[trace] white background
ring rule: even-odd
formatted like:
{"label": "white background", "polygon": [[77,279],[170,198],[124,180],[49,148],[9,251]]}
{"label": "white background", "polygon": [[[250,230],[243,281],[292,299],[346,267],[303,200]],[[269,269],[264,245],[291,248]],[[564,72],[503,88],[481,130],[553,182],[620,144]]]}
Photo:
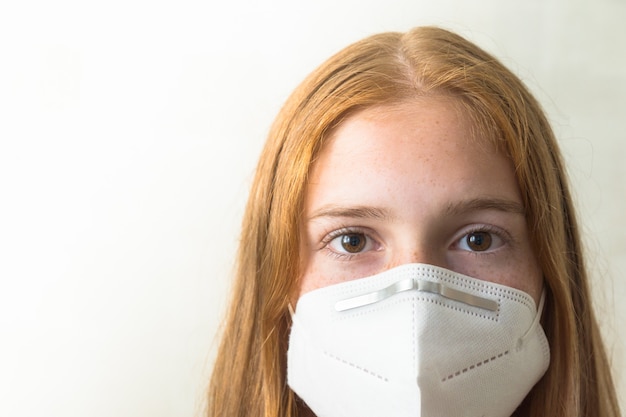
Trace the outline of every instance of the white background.
{"label": "white background", "polygon": [[313,68],[345,45],[372,33],[434,23],[457,31],[497,55],[528,84],[547,110],[567,158],[584,225],[583,234],[593,272],[593,286],[622,398],[626,398],[624,323],[626,319],[626,180],[626,3],[622,0],[425,1],[353,0],[212,2],[208,1],[3,1],[0,6],[0,416],[194,416],[200,409],[215,345],[214,336],[224,309],[240,219],[256,159],[272,119],[291,90]]}

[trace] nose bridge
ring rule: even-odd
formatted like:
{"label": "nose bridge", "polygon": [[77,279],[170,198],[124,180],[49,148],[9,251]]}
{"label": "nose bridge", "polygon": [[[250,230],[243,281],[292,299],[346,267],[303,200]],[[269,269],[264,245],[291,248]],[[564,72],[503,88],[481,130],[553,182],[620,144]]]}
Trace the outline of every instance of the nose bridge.
{"label": "nose bridge", "polygon": [[418,242],[414,242],[411,244],[404,248],[400,248],[394,252],[391,258],[387,269],[407,264],[414,263],[427,264],[447,268],[447,263],[444,254],[439,251],[433,246]]}

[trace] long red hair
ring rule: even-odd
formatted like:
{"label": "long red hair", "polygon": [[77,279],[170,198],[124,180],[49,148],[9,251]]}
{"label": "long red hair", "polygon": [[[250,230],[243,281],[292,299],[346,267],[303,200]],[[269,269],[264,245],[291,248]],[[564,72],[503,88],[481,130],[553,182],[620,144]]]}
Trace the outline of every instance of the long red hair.
{"label": "long red hair", "polygon": [[286,352],[290,321],[288,302],[298,285],[299,267],[299,231],[303,198],[310,167],[329,133],[347,114],[366,107],[395,102],[420,95],[443,94],[457,98],[473,121],[474,133],[483,138],[491,138],[512,159],[524,201],[531,238],[545,278],[547,295],[542,323],[551,347],[551,361],[548,371],[527,396],[515,415],[545,417],[619,417],[619,411],[607,359],[593,311],[577,222],[558,145],[540,106],[520,80],[494,58],[462,37],[440,28],[424,27],[405,33],[386,33],[367,38],[348,47],[331,58],[310,75],[291,95],[275,121],[260,159],[244,217],[234,287],[208,394],[208,416],[293,417],[301,415],[304,408],[286,384]]}

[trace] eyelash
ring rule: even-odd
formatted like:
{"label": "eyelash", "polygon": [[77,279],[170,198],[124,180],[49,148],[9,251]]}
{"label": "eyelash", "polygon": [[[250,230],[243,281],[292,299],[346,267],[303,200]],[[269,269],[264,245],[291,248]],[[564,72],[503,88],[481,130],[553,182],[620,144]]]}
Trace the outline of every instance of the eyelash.
{"label": "eyelash", "polygon": [[321,242],[322,244],[322,250],[325,250],[326,254],[334,258],[347,261],[357,256],[362,256],[361,252],[352,254],[348,253],[340,253],[333,250],[329,247],[330,243],[335,239],[343,235],[352,234],[360,234],[364,235],[367,240],[371,240],[376,241],[363,228],[350,226],[344,226],[331,232],[327,234]]}
{"label": "eyelash", "polygon": [[[334,230],[327,234],[321,242],[322,246],[321,249],[334,258],[347,261],[357,256],[362,256],[362,253],[340,253],[331,249],[329,246],[332,241],[338,237],[349,234],[363,234],[367,240],[377,242],[367,231],[360,227],[344,226]],[[496,226],[484,224],[475,225],[464,231],[453,240],[453,246],[458,246],[460,241],[473,233],[484,232],[495,236],[502,240],[503,246],[513,243],[512,236],[505,230]],[[489,250],[483,251],[472,251],[462,250],[474,256],[478,256],[495,255],[494,251]]]}
{"label": "eyelash", "polygon": [[[497,236],[503,242],[503,246],[513,243],[513,239],[511,235],[504,229],[500,228],[496,226],[485,224],[481,224],[479,225],[475,225],[466,230],[463,231],[461,235],[455,238],[452,245],[458,245],[461,240],[465,238],[470,234],[475,233],[482,232]],[[485,251],[464,251],[470,254],[476,256],[495,255],[494,251],[490,250]]]}

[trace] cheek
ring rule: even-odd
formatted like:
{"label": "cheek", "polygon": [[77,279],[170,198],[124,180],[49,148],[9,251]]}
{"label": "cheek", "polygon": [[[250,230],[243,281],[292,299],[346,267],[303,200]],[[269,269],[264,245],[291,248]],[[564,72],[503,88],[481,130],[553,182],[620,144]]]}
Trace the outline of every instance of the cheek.
{"label": "cheek", "polygon": [[317,254],[313,256],[302,270],[303,272],[300,278],[299,286],[297,296],[298,298],[306,293],[314,290],[343,282],[372,275],[378,271],[362,271],[361,268],[352,266],[347,262],[332,260],[329,256],[321,254]]}
{"label": "cheek", "polygon": [[487,261],[472,265],[471,269],[463,271],[461,270],[456,271],[469,276],[503,285],[525,292],[533,298],[537,305],[541,294],[543,286],[543,279],[541,271],[534,256],[526,253],[516,253],[496,261]]}
{"label": "cheek", "polygon": [[361,278],[372,276],[391,268],[391,266],[386,266],[386,258],[383,253],[375,252],[371,252],[358,256],[359,260],[344,260],[336,259],[331,255],[320,251],[316,251],[307,258],[303,257],[301,259],[305,260],[302,265],[297,298],[308,292],[321,288]]}
{"label": "cheek", "polygon": [[299,287],[295,298],[298,298],[304,294],[311,291],[325,286],[330,285],[329,280],[326,274],[322,273],[317,267],[309,265],[303,273],[300,278]]}
{"label": "cheek", "polygon": [[510,268],[511,270],[509,283],[505,282],[504,284],[521,290],[531,295],[538,305],[543,288],[543,275],[536,256],[530,245],[529,239],[525,239],[523,247],[515,257],[511,257],[511,263]]}
{"label": "cheek", "polygon": [[292,299],[292,303],[295,307],[295,301],[302,295],[313,290],[333,284],[333,278],[337,274],[327,268],[321,257],[323,257],[321,253],[313,248],[309,247],[306,243],[302,243],[300,251],[300,274],[298,283],[295,289]]}
{"label": "cheek", "polygon": [[543,275],[538,265],[534,259],[527,261],[522,267],[516,267],[510,276],[512,282],[504,284],[521,290],[531,295],[538,306],[543,287]]}

